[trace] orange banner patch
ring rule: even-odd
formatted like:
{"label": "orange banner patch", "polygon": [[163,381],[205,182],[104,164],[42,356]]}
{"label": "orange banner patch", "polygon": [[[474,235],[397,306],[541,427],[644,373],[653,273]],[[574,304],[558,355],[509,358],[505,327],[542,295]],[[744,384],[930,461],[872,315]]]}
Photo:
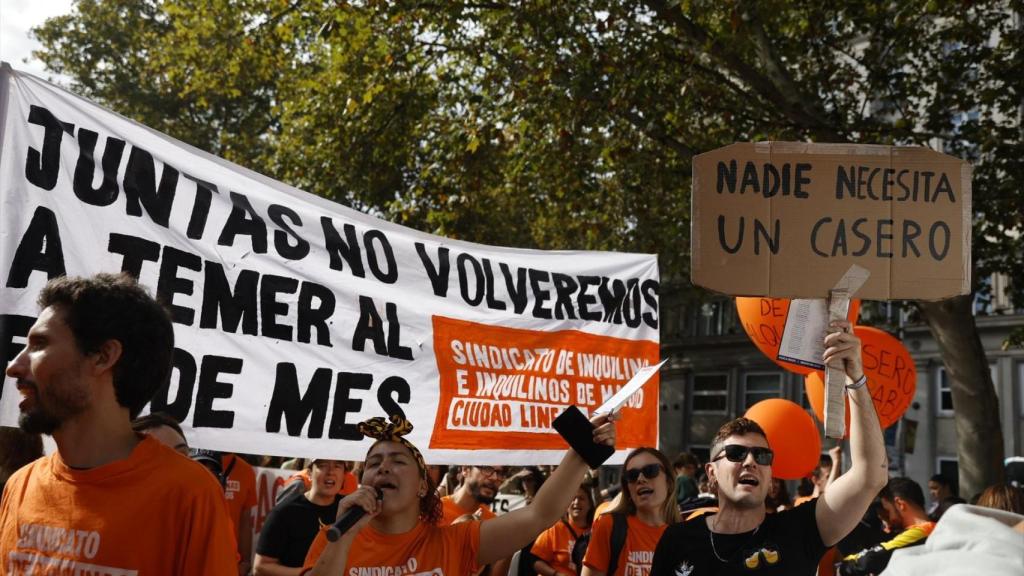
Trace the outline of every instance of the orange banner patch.
{"label": "orange banner patch", "polygon": [[[551,427],[551,421],[570,405],[576,405],[587,415],[618,390],[640,369],[659,361],[658,342],[628,340],[573,331],[546,332],[493,326],[435,316],[433,320],[434,347],[439,374],[440,397],[430,449],[565,449],[566,443]],[[617,450],[657,445],[658,428],[659,380],[656,374],[643,388],[632,396],[623,407],[617,429]]]}

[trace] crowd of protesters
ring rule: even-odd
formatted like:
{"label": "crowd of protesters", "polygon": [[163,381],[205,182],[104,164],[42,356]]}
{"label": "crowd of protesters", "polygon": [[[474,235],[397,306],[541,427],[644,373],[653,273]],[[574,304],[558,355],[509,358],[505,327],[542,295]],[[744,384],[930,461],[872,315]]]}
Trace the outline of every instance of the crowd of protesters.
{"label": "crowd of protesters", "polygon": [[[851,411],[848,467],[838,446],[832,449],[790,498],[788,483],[771,476],[774,453],[761,426],[743,417],[724,424],[713,440],[707,463],[686,452],[672,460],[654,447],[630,451],[613,484],[601,489],[582,458],[569,448],[558,467],[428,466],[418,448],[406,439],[413,425],[399,416],[362,421],[358,431],[375,441],[359,463],[317,458],[295,462],[190,449],[180,424],[165,414],[138,415],[156,390],[169,379],[174,334],[166,310],[129,276],[103,274],[91,277],[52,280],[38,297],[41,313],[22,350],[6,369],[21,394],[19,429],[0,429],[0,478],[5,482],[0,510],[0,574],[356,575],[616,576],[726,574],[929,574],[964,561],[993,573],[1024,566],[1024,491],[1011,484],[991,486],[965,506],[951,479],[933,476],[925,489],[911,478],[889,477],[881,433],[862,371],[860,342],[843,321],[825,339],[825,359],[841,362],[846,370]],[[297,468],[280,491],[253,547],[253,514],[256,498],[254,465]],[[615,445],[614,413],[592,418],[594,443]],[[328,526],[355,509],[365,514],[335,540],[328,538]],[[497,515],[491,505],[508,492],[521,495],[521,506]],[[43,457],[40,434],[52,435],[57,451]],[[991,546],[965,541],[980,533]]]}

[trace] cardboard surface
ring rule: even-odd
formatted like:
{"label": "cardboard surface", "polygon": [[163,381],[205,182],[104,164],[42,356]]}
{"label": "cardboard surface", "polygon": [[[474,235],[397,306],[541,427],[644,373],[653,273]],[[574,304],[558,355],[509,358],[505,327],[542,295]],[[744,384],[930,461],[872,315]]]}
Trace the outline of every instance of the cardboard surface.
{"label": "cardboard surface", "polygon": [[971,166],[963,160],[922,148],[873,145],[762,142],[733,144],[693,158],[691,279],[695,284],[729,295],[811,298],[826,297],[838,278],[854,263],[870,270],[870,278],[856,296],[876,300],[906,299],[937,300],[969,292],[971,261]]}

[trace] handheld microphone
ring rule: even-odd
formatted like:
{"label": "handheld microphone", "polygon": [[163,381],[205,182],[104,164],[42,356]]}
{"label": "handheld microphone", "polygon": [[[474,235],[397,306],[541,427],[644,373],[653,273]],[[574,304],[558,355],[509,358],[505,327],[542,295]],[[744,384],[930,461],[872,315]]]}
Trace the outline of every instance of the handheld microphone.
{"label": "handheld microphone", "polygon": [[[332,525],[328,530],[326,535],[329,542],[335,542],[356,523],[366,515],[367,511],[360,506],[356,505],[347,509]],[[378,502],[382,500],[383,494],[379,488],[375,488]]]}

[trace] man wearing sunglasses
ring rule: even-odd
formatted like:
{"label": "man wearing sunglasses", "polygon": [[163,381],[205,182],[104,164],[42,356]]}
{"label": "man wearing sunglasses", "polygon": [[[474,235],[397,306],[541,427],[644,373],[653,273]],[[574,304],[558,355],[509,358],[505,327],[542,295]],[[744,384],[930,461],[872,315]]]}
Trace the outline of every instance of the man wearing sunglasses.
{"label": "man wearing sunglasses", "polygon": [[740,418],[724,424],[714,438],[706,471],[719,501],[719,511],[668,528],[660,541],[652,563],[652,576],[695,576],[707,574],[813,575],[824,552],[852,530],[887,480],[887,465],[882,433],[863,372],[860,340],[853,334],[849,322],[842,321],[831,324],[832,332],[825,337],[824,361],[841,360],[847,376],[847,393],[850,410],[850,444],[852,457],[850,470],[838,478],[820,498],[805,505],[767,516],[764,505],[771,483],[774,454],[761,427],[750,419]]}
{"label": "man wearing sunglasses", "polygon": [[[472,514],[484,521],[495,518],[495,513],[490,509],[490,505],[498,495],[499,488],[506,475],[504,466],[462,466],[462,483],[453,494],[442,498],[442,514],[441,525],[450,525],[458,518],[466,514]],[[492,576],[506,576],[510,559],[503,559],[493,564],[489,573]]]}

